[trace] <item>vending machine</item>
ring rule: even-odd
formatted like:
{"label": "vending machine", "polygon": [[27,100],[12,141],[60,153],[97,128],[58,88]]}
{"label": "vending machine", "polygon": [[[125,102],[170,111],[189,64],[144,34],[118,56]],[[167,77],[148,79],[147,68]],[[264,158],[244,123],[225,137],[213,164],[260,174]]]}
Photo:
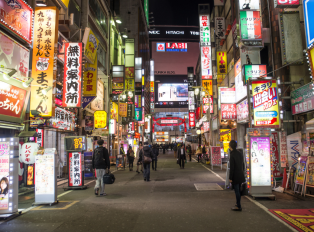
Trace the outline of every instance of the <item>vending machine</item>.
{"label": "vending machine", "polygon": [[257,197],[263,197],[276,198],[272,193],[273,176],[272,171],[272,161],[271,130],[262,128],[247,128],[246,142],[247,146],[246,159],[247,165],[246,175],[247,173],[247,185],[249,190],[249,194],[255,199]]}
{"label": "vending machine", "polygon": [[70,137],[65,137],[65,149],[67,153],[68,167],[68,187],[63,190],[78,189],[86,189],[87,187],[88,186],[84,186],[84,151],[86,151],[86,137],[84,136],[68,136]]}

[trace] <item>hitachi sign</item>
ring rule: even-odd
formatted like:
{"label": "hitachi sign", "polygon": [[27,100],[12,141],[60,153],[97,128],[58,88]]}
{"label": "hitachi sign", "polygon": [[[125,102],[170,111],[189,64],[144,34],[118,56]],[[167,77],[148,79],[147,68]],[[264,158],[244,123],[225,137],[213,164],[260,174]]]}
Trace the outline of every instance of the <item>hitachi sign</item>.
{"label": "hitachi sign", "polygon": [[166,31],[166,34],[180,34],[184,35],[184,31]]}

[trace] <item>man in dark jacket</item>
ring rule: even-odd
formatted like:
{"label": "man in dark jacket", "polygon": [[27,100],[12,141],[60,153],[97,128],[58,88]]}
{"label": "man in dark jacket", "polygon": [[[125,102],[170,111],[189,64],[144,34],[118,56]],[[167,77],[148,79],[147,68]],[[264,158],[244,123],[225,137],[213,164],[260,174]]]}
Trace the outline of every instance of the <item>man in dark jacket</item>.
{"label": "man in dark jacket", "polygon": [[186,156],[185,149],[183,145],[181,145],[178,149],[178,157],[180,168],[184,169],[185,159],[186,161]]}
{"label": "man in dark jacket", "polygon": [[241,195],[240,190],[241,184],[245,182],[244,171],[244,163],[243,156],[240,152],[236,150],[237,146],[237,142],[233,140],[231,140],[229,144],[229,148],[231,152],[230,155],[230,172],[229,179],[230,183],[232,183],[235,193],[236,196],[237,206],[232,208],[232,210],[237,211],[242,211],[241,202]]}
{"label": "man in dark jacket", "polygon": [[110,169],[110,163],[108,151],[104,146],[103,148],[104,141],[102,140],[98,140],[97,143],[99,146],[99,147],[95,149],[93,155],[92,159],[92,163],[93,169],[96,169],[96,173],[97,177],[95,187],[95,195],[98,195],[99,191],[100,186],[101,187],[100,196],[102,196],[107,195],[104,193],[104,189],[105,187],[103,181],[103,177],[107,168],[108,168],[108,173]]}
{"label": "man in dark jacket", "polygon": [[153,150],[154,158],[152,160],[152,169],[156,171],[157,167],[157,158],[159,154],[159,151],[156,144],[154,144],[153,147],[152,152]]}
{"label": "man in dark jacket", "polygon": [[144,142],[144,144],[143,148],[140,152],[140,156],[142,156],[144,172],[143,174],[144,178],[144,181],[150,181],[150,162],[146,163],[145,160],[144,156],[148,157],[152,159],[154,158],[154,155],[152,150],[149,146],[148,142]]}

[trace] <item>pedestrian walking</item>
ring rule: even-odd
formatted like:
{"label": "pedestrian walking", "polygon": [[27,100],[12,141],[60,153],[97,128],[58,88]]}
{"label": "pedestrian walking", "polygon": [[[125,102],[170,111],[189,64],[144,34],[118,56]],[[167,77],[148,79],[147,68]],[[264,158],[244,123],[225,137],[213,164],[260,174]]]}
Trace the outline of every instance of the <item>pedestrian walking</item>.
{"label": "pedestrian walking", "polygon": [[174,156],[176,159],[177,155],[177,145],[175,144],[173,146]]}
{"label": "pedestrian walking", "polygon": [[141,171],[143,174],[142,156],[141,158],[140,153],[140,152],[143,148],[142,143],[139,144],[139,149],[137,151],[136,157],[138,158],[137,165],[137,171],[136,171],[139,175],[140,171],[139,173],[139,167],[141,167]]}
{"label": "pedestrian walking", "polygon": [[129,148],[127,152],[127,154],[129,165],[129,171],[133,171],[134,154],[134,152],[131,146],[129,146]]}
{"label": "pedestrian walking", "polygon": [[148,142],[145,142],[144,145],[143,149],[140,152],[140,156],[142,156],[142,159],[144,171],[143,175],[144,177],[144,181],[150,181],[150,163],[151,163],[154,156],[153,153],[152,149],[149,146]]}
{"label": "pedestrian walking", "polygon": [[[125,163],[124,159],[125,153],[123,146],[123,144],[121,144],[119,154],[121,157],[121,158],[122,159],[117,158],[116,163],[118,163],[118,166],[116,167],[120,166],[124,166],[124,161]],[[121,159],[121,164],[120,165],[120,161]]]}
{"label": "pedestrian walking", "polygon": [[[104,140],[98,140],[97,143],[100,146],[94,150],[92,160],[92,165],[93,169],[96,169],[96,173],[97,177],[95,187],[94,186],[95,191],[95,195],[105,196],[107,194],[104,192],[105,186],[103,182],[103,177],[107,168],[107,173],[109,173],[110,169],[110,163],[108,150],[104,147],[103,148]],[[100,187],[101,189],[99,194],[99,191]]]}
{"label": "pedestrian walking", "polygon": [[187,153],[189,157],[189,161],[191,162],[192,149],[190,145],[191,144],[189,144],[186,149],[186,153]]}
{"label": "pedestrian walking", "polygon": [[197,155],[198,163],[199,163],[200,158],[202,154],[202,149],[200,144],[199,147],[197,149],[195,154]]}
{"label": "pedestrian walking", "polygon": [[185,150],[183,145],[181,145],[178,150],[178,157],[180,169],[182,169],[180,168],[184,169],[185,159],[186,161],[186,155]]}
{"label": "pedestrian walking", "polygon": [[245,168],[242,153],[236,150],[237,146],[237,142],[233,140],[231,140],[229,144],[230,154],[230,171],[229,180],[233,187],[235,192],[236,198],[236,206],[231,208],[233,209],[231,210],[238,211],[242,211],[241,200],[241,195],[240,190],[241,184],[245,182],[244,171]]}
{"label": "pedestrian walking", "polygon": [[156,171],[157,171],[157,158],[159,154],[159,151],[156,145],[157,144],[153,145],[153,150],[154,158],[152,160],[152,169]]}
{"label": "pedestrian walking", "polygon": [[163,148],[163,154],[165,154],[166,146],[164,143]]}

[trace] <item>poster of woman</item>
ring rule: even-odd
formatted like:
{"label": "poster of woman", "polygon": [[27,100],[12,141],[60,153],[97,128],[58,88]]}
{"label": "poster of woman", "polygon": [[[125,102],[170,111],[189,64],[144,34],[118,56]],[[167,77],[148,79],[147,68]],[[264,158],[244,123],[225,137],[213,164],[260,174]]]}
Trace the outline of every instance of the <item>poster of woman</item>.
{"label": "poster of woman", "polygon": [[9,142],[0,142],[0,210],[4,210],[8,209],[9,203],[9,155]]}

